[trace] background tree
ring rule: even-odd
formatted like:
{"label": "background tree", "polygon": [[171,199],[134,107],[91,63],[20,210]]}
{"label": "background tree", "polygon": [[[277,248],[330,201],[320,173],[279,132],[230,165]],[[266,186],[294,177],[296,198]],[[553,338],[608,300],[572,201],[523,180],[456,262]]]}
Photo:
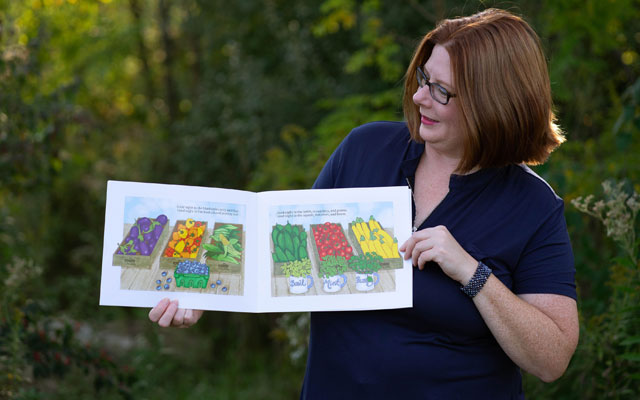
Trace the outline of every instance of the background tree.
{"label": "background tree", "polygon": [[[597,220],[579,212],[569,201],[598,191],[605,179],[626,180],[625,193],[639,192],[640,76],[640,6],[636,0],[473,2],[457,0],[407,1],[361,0],[246,0],[235,2],[207,0],[0,0],[0,363],[0,398],[103,398],[198,398],[215,395],[226,398],[297,398],[304,370],[307,315],[210,313],[192,330],[160,330],[146,321],[146,310],[97,307],[106,181],[112,179],[263,190],[309,188],[329,155],[353,127],[371,120],[402,120],[400,104],[403,74],[418,40],[442,18],[469,14],[494,5],[522,14],[540,34],[548,57],[557,114],[569,140],[552,155],[548,163],[536,169],[566,201],[566,213],[576,261],[583,340],[565,378],[546,386],[527,376],[525,382],[528,398],[631,398],[639,392],[638,317],[628,306],[629,293],[638,293],[638,265],[628,261]],[[635,214],[629,225],[638,228]]]}

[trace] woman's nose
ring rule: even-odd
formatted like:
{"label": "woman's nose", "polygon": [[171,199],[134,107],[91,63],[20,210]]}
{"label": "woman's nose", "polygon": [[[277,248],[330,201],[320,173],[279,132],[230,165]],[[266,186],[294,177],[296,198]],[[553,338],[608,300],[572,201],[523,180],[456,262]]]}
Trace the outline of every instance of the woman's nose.
{"label": "woman's nose", "polygon": [[415,92],[413,96],[413,100],[416,105],[426,105],[424,106],[430,105],[431,100],[432,100],[431,96],[429,92],[429,87],[426,85],[422,87],[418,87],[417,91]]}

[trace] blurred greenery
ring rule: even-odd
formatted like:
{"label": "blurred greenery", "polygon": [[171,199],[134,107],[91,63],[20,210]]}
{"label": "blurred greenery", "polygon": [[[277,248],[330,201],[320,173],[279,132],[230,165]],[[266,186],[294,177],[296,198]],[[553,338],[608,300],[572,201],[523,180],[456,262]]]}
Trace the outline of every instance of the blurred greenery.
{"label": "blurred greenery", "polygon": [[[581,343],[564,378],[548,385],[525,375],[525,391],[531,399],[632,399],[640,393],[640,325],[638,309],[639,271],[596,219],[579,212],[569,201],[599,191],[603,180],[625,181],[628,192],[640,191],[640,3],[636,0],[489,1],[291,0],[0,0],[0,387],[0,398],[31,399],[120,398],[177,398],[274,399],[297,398],[304,370],[308,314],[247,315],[238,313],[208,313],[193,329],[163,330],[146,321],[147,310],[98,306],[106,180],[112,179],[263,190],[310,187],[324,162],[350,129],[369,120],[402,120],[400,101],[403,75],[417,41],[441,19],[496,6],[524,15],[540,35],[547,54],[558,117],[568,139],[538,171],[566,201],[566,216],[575,253],[581,322]],[[630,223],[638,231],[636,217]]]}

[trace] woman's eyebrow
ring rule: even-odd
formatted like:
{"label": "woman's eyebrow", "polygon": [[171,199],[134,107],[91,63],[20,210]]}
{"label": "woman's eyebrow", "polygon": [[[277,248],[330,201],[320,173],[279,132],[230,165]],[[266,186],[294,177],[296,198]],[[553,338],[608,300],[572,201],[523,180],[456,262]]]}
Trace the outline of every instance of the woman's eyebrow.
{"label": "woman's eyebrow", "polygon": [[[449,89],[453,89],[452,85],[446,82],[444,82],[438,79],[435,79],[433,82],[437,83],[443,86],[445,86]],[[425,63],[425,65],[422,68],[424,72],[430,80],[432,77],[427,68]]]}

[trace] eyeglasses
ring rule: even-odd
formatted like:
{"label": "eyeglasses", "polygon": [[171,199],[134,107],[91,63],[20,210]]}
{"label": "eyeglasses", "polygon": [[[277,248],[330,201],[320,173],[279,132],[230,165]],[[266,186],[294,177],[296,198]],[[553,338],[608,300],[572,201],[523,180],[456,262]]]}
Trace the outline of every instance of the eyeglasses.
{"label": "eyeglasses", "polygon": [[429,91],[432,98],[439,103],[444,105],[448,104],[450,97],[456,97],[456,94],[449,93],[445,88],[440,85],[436,83],[429,82],[429,77],[425,73],[422,68],[418,66],[416,76],[418,83],[419,87],[422,88],[426,85],[429,87]]}

